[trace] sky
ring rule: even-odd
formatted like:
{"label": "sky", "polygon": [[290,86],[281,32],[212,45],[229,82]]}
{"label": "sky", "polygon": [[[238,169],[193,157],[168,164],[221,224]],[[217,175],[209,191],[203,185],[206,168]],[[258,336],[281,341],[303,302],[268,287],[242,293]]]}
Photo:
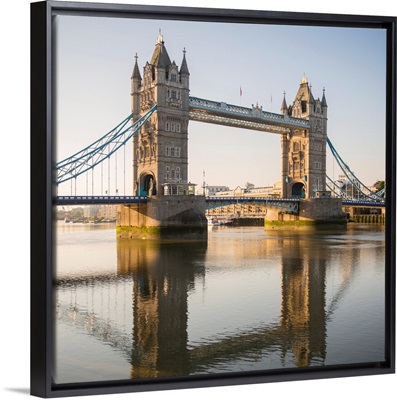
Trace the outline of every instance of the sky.
{"label": "sky", "polygon": [[[195,22],[66,16],[57,16],[54,24],[56,43],[56,133],[57,143],[56,160],[60,161],[88,145],[112,129],[130,113],[130,78],[137,53],[141,74],[146,61],[150,61],[160,28],[170,57],[180,67],[184,47],[190,74],[190,95],[197,97],[249,107],[258,103],[265,111],[279,112],[285,91],[288,105],[293,102],[303,74],[311,84],[314,97],[321,99],[324,87],[328,105],[328,136],[344,160],[361,181],[368,185],[385,178],[385,77],[386,65],[385,52],[386,38],[385,31],[380,29],[365,29]],[[280,179],[281,169],[280,135],[190,121],[189,126],[189,181],[202,185],[204,170],[206,185],[242,186],[249,182],[257,186],[270,186]],[[113,158],[111,166],[111,183],[109,188],[107,176],[99,183],[99,175],[108,173],[95,171],[94,194],[103,194],[106,189],[113,195],[117,187],[119,193],[129,195],[132,191],[132,148],[127,146],[125,152],[117,157],[117,180]],[[88,182],[84,177],[77,180],[77,194],[92,194],[91,174]],[[341,171],[328,150],[327,174],[336,179]],[[70,182],[60,185],[59,194],[75,193]]]}

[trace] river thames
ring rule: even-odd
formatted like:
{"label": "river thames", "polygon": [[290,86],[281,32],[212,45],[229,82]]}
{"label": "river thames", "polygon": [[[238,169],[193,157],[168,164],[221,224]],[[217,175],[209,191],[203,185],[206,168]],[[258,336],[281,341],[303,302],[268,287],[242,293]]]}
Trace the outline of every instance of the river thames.
{"label": "river thames", "polygon": [[56,232],[56,265],[54,299],[56,306],[53,380],[57,384],[221,373],[384,361],[385,285],[385,226],[351,224],[343,231],[266,231],[261,227],[215,227],[209,230],[208,241],[165,241],[116,239],[115,224],[77,224],[58,222]]}

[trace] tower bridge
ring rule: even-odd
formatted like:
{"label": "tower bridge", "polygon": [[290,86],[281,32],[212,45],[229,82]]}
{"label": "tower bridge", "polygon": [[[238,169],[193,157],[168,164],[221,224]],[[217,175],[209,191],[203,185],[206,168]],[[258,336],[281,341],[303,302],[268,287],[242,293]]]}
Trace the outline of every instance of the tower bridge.
{"label": "tower bridge", "polygon": [[[287,105],[285,93],[279,114],[268,112],[256,105],[249,108],[190,96],[190,74],[184,49],[180,67],[169,56],[164,43],[163,36],[159,33],[150,62],[146,62],[141,73],[136,54],[131,79],[131,104],[132,114],[113,130],[90,146],[57,164],[58,184],[72,179],[92,169],[132,139],[133,144],[133,201],[120,201],[118,222],[119,234],[139,237],[141,230],[156,232],[183,230],[194,235],[205,236],[207,223],[205,211],[214,201],[195,195],[195,184],[188,180],[188,131],[189,121],[217,124],[278,134],[280,138],[281,152],[281,200],[277,203],[269,204],[276,212],[266,214],[274,221],[314,221],[343,223],[342,197],[331,197],[331,190],[335,193],[336,189],[327,183],[326,166],[326,145],[330,144],[327,134],[328,107],[324,88],[321,98],[314,99],[311,86],[305,76],[301,80],[293,104]],[[286,214],[283,199],[296,199],[289,204],[294,208]],[[374,201],[383,200],[374,194],[369,194],[370,199]]]}

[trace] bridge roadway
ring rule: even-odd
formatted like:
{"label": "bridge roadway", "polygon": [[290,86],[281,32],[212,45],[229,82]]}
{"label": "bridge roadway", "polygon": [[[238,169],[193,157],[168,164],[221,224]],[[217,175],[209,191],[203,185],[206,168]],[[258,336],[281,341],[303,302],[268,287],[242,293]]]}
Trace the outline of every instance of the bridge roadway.
{"label": "bridge roadway", "polygon": [[[96,204],[100,205],[115,204],[142,204],[147,203],[149,197],[139,196],[56,196],[53,200],[53,205],[63,206],[66,205],[89,205]],[[298,210],[300,199],[296,198],[292,199],[284,199],[268,197],[206,197],[207,209],[229,205],[246,203],[267,204],[271,206],[288,209],[295,212]],[[372,207],[385,207],[385,202],[368,201],[360,200],[343,200],[342,203],[345,206]]]}

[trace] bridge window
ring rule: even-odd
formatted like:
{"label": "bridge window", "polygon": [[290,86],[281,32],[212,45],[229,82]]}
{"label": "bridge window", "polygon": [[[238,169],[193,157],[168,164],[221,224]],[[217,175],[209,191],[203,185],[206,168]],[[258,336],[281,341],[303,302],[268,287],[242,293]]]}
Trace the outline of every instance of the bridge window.
{"label": "bridge window", "polygon": [[317,151],[322,151],[322,144],[317,142],[314,142],[311,146],[312,150]]}
{"label": "bridge window", "polygon": [[321,170],[322,166],[322,162],[316,161],[314,163],[314,169],[318,169]]}
{"label": "bridge window", "polygon": [[178,93],[174,90],[171,90],[171,99],[176,100],[177,96],[176,98],[176,93]]}
{"label": "bridge window", "polygon": [[165,156],[168,157],[175,157],[179,158],[181,154],[181,149],[180,147],[170,146],[166,146],[165,149]]}
{"label": "bridge window", "polygon": [[296,141],[295,143],[294,141],[293,147],[293,151],[296,152],[300,151],[300,143]]}
{"label": "bridge window", "polygon": [[177,81],[176,77],[177,79],[177,75],[175,73],[171,73],[170,77],[170,81],[172,82],[176,82]]}
{"label": "bridge window", "polygon": [[170,183],[167,183],[163,184],[164,190],[164,195],[194,195],[195,193],[195,184],[185,183],[177,183],[177,184],[168,182]]}
{"label": "bridge window", "polygon": [[181,124],[179,123],[172,123],[166,122],[165,126],[165,130],[167,131],[176,132],[181,132]]}

